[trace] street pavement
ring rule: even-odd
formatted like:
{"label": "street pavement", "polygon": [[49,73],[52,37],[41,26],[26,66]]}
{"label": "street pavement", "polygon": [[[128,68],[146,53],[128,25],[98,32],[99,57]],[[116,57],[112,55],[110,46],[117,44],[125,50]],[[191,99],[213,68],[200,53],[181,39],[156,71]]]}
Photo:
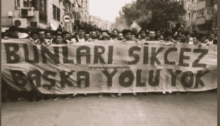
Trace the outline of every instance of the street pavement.
{"label": "street pavement", "polygon": [[198,92],[200,93],[183,94],[179,95],[175,94],[169,94],[165,95],[161,94],[151,94],[134,96],[130,94],[123,95],[122,97],[118,97],[112,98],[107,95],[101,98],[96,95],[89,95],[86,97],[79,95],[72,99],[60,99],[56,101],[50,100],[42,100],[38,102],[29,102],[25,100],[16,102],[10,102],[2,103],[2,126],[217,126],[217,92]]}

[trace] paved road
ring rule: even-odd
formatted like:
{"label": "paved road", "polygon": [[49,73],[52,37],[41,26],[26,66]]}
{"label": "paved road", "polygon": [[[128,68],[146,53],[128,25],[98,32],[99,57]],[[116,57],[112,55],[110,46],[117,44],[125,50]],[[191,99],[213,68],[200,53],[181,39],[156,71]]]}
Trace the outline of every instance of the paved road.
{"label": "paved road", "polygon": [[73,99],[67,99],[69,100],[62,99],[55,101],[50,100],[46,101],[35,102],[21,101],[14,103],[9,102],[2,104],[2,126],[217,126],[217,92],[203,92],[201,93],[193,93],[189,95],[185,94],[178,95],[174,94],[163,95],[161,94],[149,94],[146,96],[139,96],[125,95],[121,97],[117,98],[113,98],[106,96],[102,98],[99,98],[95,95],[89,95],[88,97],[78,96]]}

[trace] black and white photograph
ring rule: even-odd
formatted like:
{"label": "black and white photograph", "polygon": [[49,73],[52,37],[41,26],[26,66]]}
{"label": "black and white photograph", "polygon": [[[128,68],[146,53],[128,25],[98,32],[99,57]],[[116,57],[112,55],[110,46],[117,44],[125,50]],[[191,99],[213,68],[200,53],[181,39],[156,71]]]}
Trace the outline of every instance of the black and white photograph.
{"label": "black and white photograph", "polygon": [[1,126],[217,126],[217,82],[218,78],[217,61],[217,0],[1,0],[1,100]]}

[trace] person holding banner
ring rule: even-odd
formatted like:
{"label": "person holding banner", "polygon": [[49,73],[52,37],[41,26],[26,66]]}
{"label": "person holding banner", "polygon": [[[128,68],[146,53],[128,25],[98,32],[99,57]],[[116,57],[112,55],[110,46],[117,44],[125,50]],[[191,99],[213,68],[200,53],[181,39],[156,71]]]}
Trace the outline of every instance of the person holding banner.
{"label": "person holding banner", "polygon": [[117,29],[114,29],[112,32],[111,39],[113,40],[117,40],[118,33],[119,33]]}
{"label": "person holding banner", "polygon": [[35,41],[38,40],[38,35],[37,31],[32,31],[30,34],[30,39],[31,41]]}
{"label": "person holding banner", "polygon": [[119,32],[117,38],[117,40],[121,40],[120,41],[124,40],[122,32]]}
{"label": "person holding banner", "polygon": [[39,30],[38,33],[39,39],[35,41],[35,44],[43,45],[44,46],[48,46],[52,44],[52,42],[51,42],[47,40],[46,41],[45,31],[43,30]]}
{"label": "person holding banner", "polygon": [[147,41],[149,38],[147,36],[146,30],[142,30],[144,29],[140,30],[139,35],[139,40],[142,41]]}

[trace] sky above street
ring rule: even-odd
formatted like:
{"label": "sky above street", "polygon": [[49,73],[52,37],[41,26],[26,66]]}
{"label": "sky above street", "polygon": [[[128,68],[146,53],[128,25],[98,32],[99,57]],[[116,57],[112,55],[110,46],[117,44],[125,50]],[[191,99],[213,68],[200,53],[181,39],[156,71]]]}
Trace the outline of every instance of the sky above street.
{"label": "sky above street", "polygon": [[100,19],[107,20],[113,22],[115,21],[115,17],[118,16],[119,16],[119,11],[126,3],[130,3],[133,1],[131,0],[89,0],[89,11],[90,15],[96,16],[102,18]]}

